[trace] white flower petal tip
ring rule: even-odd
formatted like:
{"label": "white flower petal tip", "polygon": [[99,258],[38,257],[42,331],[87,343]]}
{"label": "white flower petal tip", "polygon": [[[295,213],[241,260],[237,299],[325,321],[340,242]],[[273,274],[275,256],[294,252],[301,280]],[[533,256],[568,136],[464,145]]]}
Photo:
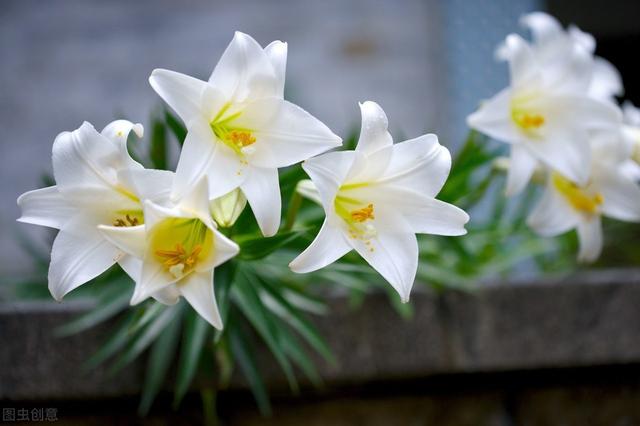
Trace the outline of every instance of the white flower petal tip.
{"label": "white flower petal tip", "polygon": [[322,206],[322,200],[319,192],[312,180],[308,179],[303,179],[305,180],[300,180],[296,186],[296,192],[303,197],[308,199]]}

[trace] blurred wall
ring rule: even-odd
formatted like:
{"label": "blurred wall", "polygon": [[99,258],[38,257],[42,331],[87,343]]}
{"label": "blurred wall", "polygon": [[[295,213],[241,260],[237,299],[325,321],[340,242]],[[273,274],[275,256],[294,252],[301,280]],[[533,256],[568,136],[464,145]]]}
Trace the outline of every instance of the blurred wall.
{"label": "blurred wall", "polygon": [[42,241],[43,233],[34,227],[14,223],[19,213],[14,201],[20,193],[42,186],[40,176],[51,172],[50,155],[52,141],[59,132],[76,128],[86,119],[99,129],[116,117],[146,123],[150,113],[161,102],[147,83],[148,74],[158,66],[206,78],[236,30],[246,31],[264,45],[277,38],[289,42],[287,97],[311,112],[344,138],[359,127],[358,101],[378,100],[389,116],[392,132],[399,137],[414,137],[426,131],[436,131],[450,148],[466,133],[464,118],[482,98],[490,95],[506,83],[506,68],[493,62],[493,46],[509,32],[517,29],[517,17],[539,3],[534,0],[507,1],[366,0],[278,1],[244,0],[229,2],[146,0],[131,1],[63,0],[40,2],[33,0],[4,0],[0,6],[0,171],[2,208],[0,214],[0,270],[8,273],[28,269],[29,260],[16,245],[15,233],[26,233]]}

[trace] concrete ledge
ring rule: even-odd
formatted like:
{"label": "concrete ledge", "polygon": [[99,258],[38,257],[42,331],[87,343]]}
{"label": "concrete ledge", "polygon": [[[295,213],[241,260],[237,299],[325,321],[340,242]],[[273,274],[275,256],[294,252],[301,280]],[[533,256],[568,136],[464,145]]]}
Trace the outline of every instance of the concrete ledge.
{"label": "concrete ledge", "polygon": [[[415,292],[412,298],[416,314],[409,322],[399,317],[382,294],[371,294],[360,309],[352,310],[344,298],[333,299],[331,314],[314,320],[334,351],[339,364],[332,366],[319,362],[321,373],[329,386],[385,380],[426,378],[430,376],[448,374],[565,368],[640,363],[640,270],[616,270],[585,273],[562,279],[542,282],[484,286],[473,292],[448,291],[441,294]],[[0,305],[0,327],[2,347],[0,354],[0,399],[63,399],[100,398],[135,394],[139,390],[143,365],[138,363],[111,379],[100,369],[84,375],[77,368],[100,344],[108,332],[109,323],[82,334],[66,338],[54,338],[52,331],[89,307],[86,303],[74,302],[61,305],[50,303],[19,303]],[[269,355],[261,352],[258,357],[263,366],[267,383],[276,388],[284,384],[282,375]],[[236,378],[233,388],[244,388],[243,382]]]}

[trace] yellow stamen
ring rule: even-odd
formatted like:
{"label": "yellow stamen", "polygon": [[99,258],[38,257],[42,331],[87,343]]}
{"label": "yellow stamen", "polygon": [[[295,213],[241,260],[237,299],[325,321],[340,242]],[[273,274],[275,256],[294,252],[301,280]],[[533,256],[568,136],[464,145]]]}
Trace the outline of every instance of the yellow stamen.
{"label": "yellow stamen", "polygon": [[589,214],[596,214],[604,201],[604,199],[601,193],[590,191],[588,187],[581,187],[557,173],[553,173],[552,177],[552,181],[555,187],[576,210]]}
{"label": "yellow stamen", "polygon": [[123,216],[121,217],[115,218],[113,222],[113,226],[120,227],[128,227],[137,226],[143,224],[144,220],[142,212],[140,211],[125,210],[117,212],[119,214]]}
{"label": "yellow stamen", "polygon": [[213,232],[198,219],[169,218],[164,220],[154,227],[150,234],[150,245],[155,258],[168,273],[179,279],[193,271],[200,262],[209,258],[214,248]]}
{"label": "yellow stamen", "polygon": [[247,146],[251,145],[256,142],[256,138],[252,134],[251,132],[247,131],[231,130],[226,136],[227,141],[233,144],[239,148],[243,148]]}
{"label": "yellow stamen", "polygon": [[371,219],[375,219],[374,214],[374,207],[371,203],[366,206],[360,209],[352,210],[350,214],[352,219],[357,222],[361,223],[367,220]]}
{"label": "yellow stamen", "polygon": [[515,123],[521,128],[526,131],[537,130],[545,124],[545,118],[540,114],[535,113],[531,113],[520,111],[514,109],[512,112],[512,118]]}

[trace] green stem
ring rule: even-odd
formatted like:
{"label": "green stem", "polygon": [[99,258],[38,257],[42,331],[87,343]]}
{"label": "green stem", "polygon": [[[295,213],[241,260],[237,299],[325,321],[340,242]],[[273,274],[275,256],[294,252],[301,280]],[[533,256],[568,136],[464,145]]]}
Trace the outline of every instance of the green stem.
{"label": "green stem", "polygon": [[286,231],[290,231],[295,223],[295,220],[302,203],[302,197],[295,189],[290,200],[289,207],[287,213],[284,229]]}
{"label": "green stem", "polygon": [[203,407],[204,425],[209,426],[218,426],[218,420],[215,407],[216,403],[216,395],[215,391],[211,388],[205,388],[200,391],[202,403]]}

